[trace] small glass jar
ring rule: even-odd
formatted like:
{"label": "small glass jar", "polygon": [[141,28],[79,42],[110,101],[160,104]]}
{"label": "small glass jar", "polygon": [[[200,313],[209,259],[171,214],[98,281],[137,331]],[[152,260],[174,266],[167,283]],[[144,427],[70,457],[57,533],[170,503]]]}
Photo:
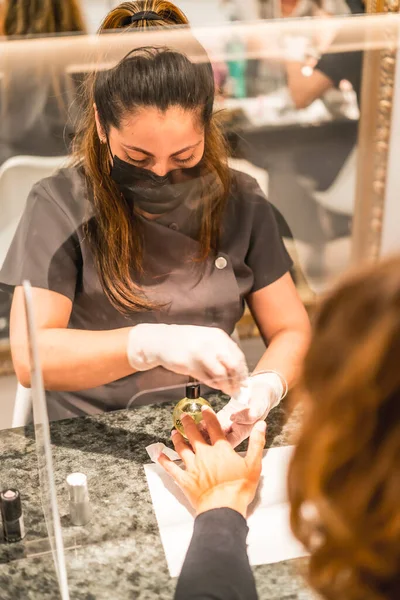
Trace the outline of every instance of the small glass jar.
{"label": "small glass jar", "polygon": [[173,413],[173,420],[174,426],[182,435],[187,440],[181,419],[183,414],[187,414],[192,417],[196,424],[198,424],[203,420],[202,409],[203,406],[211,406],[209,402],[200,396],[200,383],[189,383],[186,387],[186,397],[179,401],[175,407]]}

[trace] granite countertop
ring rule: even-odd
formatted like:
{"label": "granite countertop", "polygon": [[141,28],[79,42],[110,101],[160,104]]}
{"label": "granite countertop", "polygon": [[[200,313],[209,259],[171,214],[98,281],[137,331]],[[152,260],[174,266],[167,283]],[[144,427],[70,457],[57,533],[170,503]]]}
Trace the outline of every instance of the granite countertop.
{"label": "granite countertop", "polygon": [[[114,412],[94,417],[87,417],[51,423],[51,436],[56,487],[63,531],[70,597],[75,600],[172,600],[176,582],[169,575],[143,467],[149,460],[145,448],[148,444],[159,441],[170,444],[172,404],[161,404]],[[51,554],[48,547],[47,531],[42,512],[34,428],[30,427],[0,431],[0,486],[16,487],[21,491],[27,536],[22,542],[15,544],[0,543],[0,600],[16,598],[50,600],[60,597]],[[273,565],[265,565],[254,568],[260,600],[310,600],[313,596],[305,586],[299,573],[305,561],[289,561]],[[71,527],[69,520],[68,499],[65,481],[67,475],[77,470],[87,474],[93,517],[86,528]],[[278,446],[290,444],[298,427],[299,415],[284,406],[273,410],[268,420],[268,446]],[[215,399],[212,403],[216,410],[222,400]]]}

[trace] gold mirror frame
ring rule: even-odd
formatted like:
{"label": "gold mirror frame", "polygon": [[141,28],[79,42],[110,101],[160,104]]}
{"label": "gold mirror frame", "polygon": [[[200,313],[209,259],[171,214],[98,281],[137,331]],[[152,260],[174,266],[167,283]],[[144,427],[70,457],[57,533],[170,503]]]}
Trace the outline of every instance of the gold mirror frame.
{"label": "gold mirror frame", "polygon": [[[367,116],[360,121],[358,148],[358,167],[355,212],[353,231],[353,261],[356,265],[366,261],[376,261],[380,256],[387,178],[387,167],[389,152],[397,54],[398,30],[392,27],[386,31],[388,46],[382,51],[373,50],[365,52],[362,92],[362,113]],[[400,11],[400,0],[367,0],[367,12],[375,14],[380,13],[396,13]]]}

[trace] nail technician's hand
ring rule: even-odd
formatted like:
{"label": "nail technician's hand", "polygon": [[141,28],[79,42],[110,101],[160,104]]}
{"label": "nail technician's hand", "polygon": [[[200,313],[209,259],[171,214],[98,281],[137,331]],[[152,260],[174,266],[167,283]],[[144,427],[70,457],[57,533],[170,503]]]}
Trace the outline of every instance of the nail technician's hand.
{"label": "nail technician's hand", "polygon": [[138,371],[144,371],[160,366],[179,374],[188,375],[202,382],[207,383],[230,395],[238,392],[241,384],[247,377],[247,369],[245,357],[239,347],[223,330],[212,327],[156,324],[140,324],[130,330],[128,341],[127,354],[130,365]]}
{"label": "nail technician's hand", "polygon": [[195,509],[197,514],[213,509],[226,507],[238,511],[246,518],[247,508],[254,498],[261,473],[261,463],[263,450],[265,443],[265,422],[260,422],[255,425],[251,434],[247,454],[245,458],[240,457],[225,438],[218,420],[212,408],[204,407],[203,416],[211,444],[207,443],[191,417],[187,415],[182,420],[191,448],[178,432],[174,432],[172,439],[176,451],[184,462],[186,469],[184,470],[161,453],[159,462],[182,490]]}
{"label": "nail technician's hand", "polygon": [[281,378],[275,372],[269,372],[252,375],[252,377],[248,378],[246,387],[242,387],[240,394],[232,398],[217,415],[219,421],[224,432],[232,446],[235,447],[249,436],[255,423],[266,418],[272,408],[278,405],[284,391]]}

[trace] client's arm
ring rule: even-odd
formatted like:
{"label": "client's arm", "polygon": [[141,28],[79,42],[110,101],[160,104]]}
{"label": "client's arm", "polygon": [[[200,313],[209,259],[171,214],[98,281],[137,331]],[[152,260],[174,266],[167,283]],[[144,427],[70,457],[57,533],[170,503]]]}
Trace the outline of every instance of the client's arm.
{"label": "client's arm", "polygon": [[185,463],[185,471],[162,454],[159,459],[160,463],[180,487],[196,510],[197,516],[192,540],[177,587],[175,600],[255,600],[257,596],[255,584],[247,556],[246,547],[247,527],[245,519],[248,507],[255,495],[261,471],[261,462],[265,439],[265,422],[257,423],[251,432],[247,454],[244,459],[235,452],[225,438],[220,425],[212,409],[203,408],[204,420],[211,444],[207,443],[191,417],[186,415],[181,419],[191,447],[178,432],[173,432],[173,441],[175,449]]}
{"label": "client's arm", "polygon": [[257,600],[257,594],[254,580],[247,556],[246,543],[248,528],[243,516],[229,508],[219,508],[202,513],[196,518],[192,540],[178,582],[175,595],[175,600]]}

